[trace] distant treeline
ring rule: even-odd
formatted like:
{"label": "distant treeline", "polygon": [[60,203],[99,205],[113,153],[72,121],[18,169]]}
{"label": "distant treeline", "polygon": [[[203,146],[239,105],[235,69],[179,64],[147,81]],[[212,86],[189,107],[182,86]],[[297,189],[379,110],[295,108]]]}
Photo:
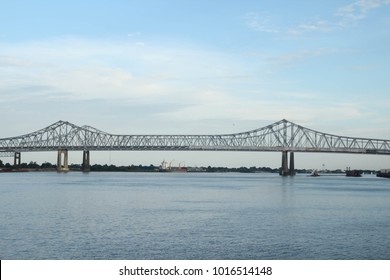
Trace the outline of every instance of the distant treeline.
{"label": "distant treeline", "polygon": [[[280,168],[260,167],[241,167],[237,168],[221,167],[213,167],[210,166],[206,167],[187,167],[188,172],[229,172],[252,173],[257,173],[261,172],[266,173],[279,173]],[[152,165],[147,166],[139,165],[134,165],[124,166],[94,164],[90,166],[90,171],[101,172],[156,172],[160,171],[160,167]],[[35,162],[26,163],[22,163],[16,167],[8,163],[4,164],[0,159],[0,169],[26,169],[38,171],[47,171],[56,170],[57,165],[46,162],[40,165]],[[70,170],[77,171],[81,171],[82,169],[81,164],[70,164],[69,166]],[[319,172],[324,173],[345,173],[345,171],[340,169],[335,170],[319,170]],[[298,173],[311,173],[313,169],[296,169],[295,171]],[[362,172],[367,173],[374,173],[378,171],[373,170],[361,170]]]}

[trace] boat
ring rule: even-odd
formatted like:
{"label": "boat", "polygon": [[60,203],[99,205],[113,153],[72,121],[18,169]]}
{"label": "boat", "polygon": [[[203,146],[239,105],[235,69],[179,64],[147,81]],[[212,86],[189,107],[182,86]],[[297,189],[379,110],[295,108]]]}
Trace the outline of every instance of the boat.
{"label": "boat", "polygon": [[181,166],[177,167],[172,167],[170,171],[171,172],[187,172],[188,170],[188,168],[184,166],[181,167]]}
{"label": "boat", "polygon": [[390,178],[390,169],[382,169],[375,175],[378,177]]}
{"label": "boat", "polygon": [[350,168],[347,168],[346,172],[346,176],[349,177],[360,177],[362,176],[362,172],[361,170],[357,170],[355,169],[351,170]]}
{"label": "boat", "polygon": [[180,163],[178,167],[172,167],[171,165],[174,160],[173,160],[169,163],[164,160],[159,167],[159,172],[187,172],[188,170],[188,169],[184,164]]}
{"label": "boat", "polygon": [[315,177],[320,176],[317,169],[313,169],[313,170],[310,176]]}
{"label": "boat", "polygon": [[167,163],[164,159],[163,161],[159,167],[158,171],[161,172],[166,172],[170,171],[170,163],[168,166],[168,161]]}

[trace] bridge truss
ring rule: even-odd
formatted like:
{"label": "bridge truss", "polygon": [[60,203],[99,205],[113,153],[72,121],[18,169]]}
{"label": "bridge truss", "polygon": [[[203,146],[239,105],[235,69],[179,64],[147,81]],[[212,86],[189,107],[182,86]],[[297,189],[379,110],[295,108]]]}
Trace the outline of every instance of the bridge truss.
{"label": "bridge truss", "polygon": [[3,156],[12,153],[19,153],[19,159],[21,152],[46,151],[66,151],[71,150],[75,151],[114,150],[159,150],[192,151],[280,151],[285,153],[290,152],[317,152],[340,153],[379,154],[390,155],[390,140],[341,136],[321,132],[304,127],[284,119],[265,127],[245,132],[229,134],[211,135],[120,135],[107,133],[89,126],[78,126],[65,121],[59,121],[43,129],[25,135],[0,139],[0,152]]}

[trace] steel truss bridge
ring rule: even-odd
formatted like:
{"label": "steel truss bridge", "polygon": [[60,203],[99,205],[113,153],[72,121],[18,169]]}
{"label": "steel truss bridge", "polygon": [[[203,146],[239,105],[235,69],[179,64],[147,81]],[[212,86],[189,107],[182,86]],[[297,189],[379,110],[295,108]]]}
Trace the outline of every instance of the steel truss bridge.
{"label": "steel truss bridge", "polygon": [[[65,121],[59,121],[43,129],[24,135],[0,139],[0,156],[13,156],[15,165],[20,164],[20,152],[49,151],[58,151],[57,167],[59,171],[68,171],[68,151],[83,151],[83,170],[89,170],[89,151],[133,150],[178,151],[277,151],[282,152],[282,162],[281,175],[294,175],[294,152],[314,152],[370,154],[390,155],[390,140],[341,136],[321,132],[307,128],[284,119],[265,127],[245,132],[229,134],[211,135],[120,135],[108,133],[89,126],[78,126]],[[288,155],[290,151],[290,167],[288,167]]]}

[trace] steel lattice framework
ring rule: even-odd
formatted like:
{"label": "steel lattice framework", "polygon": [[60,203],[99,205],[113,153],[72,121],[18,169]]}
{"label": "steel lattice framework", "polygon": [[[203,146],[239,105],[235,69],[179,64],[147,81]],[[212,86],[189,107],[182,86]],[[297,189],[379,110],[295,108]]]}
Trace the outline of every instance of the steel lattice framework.
{"label": "steel lattice framework", "polygon": [[284,119],[265,127],[241,133],[214,135],[117,135],[104,132],[89,126],[78,126],[65,121],[59,121],[45,128],[32,133],[20,136],[0,139],[0,152],[5,153],[17,152],[50,151],[62,149],[91,151],[96,150],[157,150],[228,151],[276,151],[354,153],[369,154],[390,154],[390,140],[338,136],[309,129]]}

